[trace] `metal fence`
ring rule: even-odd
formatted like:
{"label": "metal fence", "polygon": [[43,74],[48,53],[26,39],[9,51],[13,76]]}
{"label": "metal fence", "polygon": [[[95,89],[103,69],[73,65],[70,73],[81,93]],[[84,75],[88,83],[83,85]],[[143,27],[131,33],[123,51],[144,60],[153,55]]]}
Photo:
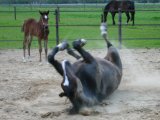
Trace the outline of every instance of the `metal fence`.
{"label": "metal fence", "polygon": [[[59,24],[60,18],[60,14],[63,12],[76,12],[78,14],[79,12],[83,12],[81,11],[60,11],[60,10],[58,7],[55,11],[55,19],[56,23],[55,21],[56,25],[55,23],[56,31],[56,42],[58,45],[59,41],[59,27],[64,27],[68,26],[72,27],[76,26],[81,27],[86,26],[90,27],[88,26],[99,26],[99,23],[98,25],[94,24],[90,25],[86,24],[77,25],[73,24],[75,25],[66,25],[62,24],[64,25]],[[122,27],[127,26],[128,26],[130,25],[122,24],[122,12],[120,8],[117,12],[118,12],[118,24],[116,26],[118,29],[118,33],[117,31],[118,36],[119,48],[121,48],[122,44],[122,35],[123,37]],[[152,37],[153,38],[149,38],[143,37],[145,38],[123,38],[123,40],[160,40],[160,38],[156,38]],[[157,25],[160,29],[160,24],[137,24],[134,26],[156,26],[157,28]],[[160,10],[136,10],[136,12],[160,12]],[[87,12],[100,12],[98,11],[84,11]],[[108,26],[114,26],[110,24],[109,24]],[[95,38],[94,40],[96,40]]]}
{"label": "metal fence", "polygon": [[[55,29],[56,39],[56,44],[60,43],[59,42],[60,31],[61,32],[59,29],[61,26],[61,28],[64,27],[88,27],[86,26],[91,27],[96,27],[100,25],[98,24],[85,24],[85,23],[80,25],[78,24],[76,25],[75,23],[74,25],[70,24],[71,25],[65,24],[67,25],[63,24],[63,25],[59,23],[59,21],[61,18],[61,13],[69,12],[73,12],[77,14],[79,14],[81,12],[86,12],[84,13],[91,12],[101,12],[103,11],[95,10],[96,11],[84,10],[86,9],[79,11],[68,11],[70,10],[66,11],[60,10],[60,7],[55,8],[57,9],[53,9],[53,11],[49,11],[53,13],[54,13],[55,17],[55,21],[54,24],[50,25],[50,27],[55,27],[56,31]],[[151,38],[145,38],[147,37],[141,38],[123,38],[123,29],[121,29],[125,26],[129,26],[125,24],[122,24],[122,16],[121,18],[122,14],[120,9],[118,13],[119,15],[118,20],[118,24],[115,26],[113,27],[117,27],[118,29],[118,33],[117,31],[119,43],[119,47],[121,47],[122,41],[123,40],[151,40],[149,39],[156,40],[160,40],[160,38],[155,38],[154,36]],[[135,26],[146,26],[144,27],[151,26],[155,26],[160,28],[160,24],[135,24]],[[14,7],[14,11],[0,11],[1,12],[6,12],[4,13],[11,12],[12,12],[14,16],[15,21],[17,18],[17,12],[16,7]],[[160,10],[136,10],[136,12],[160,12]],[[17,27],[19,28],[22,26],[14,26],[6,25],[8,26],[0,25],[0,28],[13,28]],[[18,40],[9,40],[1,39],[0,42],[7,42],[20,41]],[[20,12],[38,12],[36,11],[30,10],[32,11],[17,11]],[[113,25],[109,24],[107,25],[112,27]],[[97,39],[93,39],[91,40],[95,40]]]}

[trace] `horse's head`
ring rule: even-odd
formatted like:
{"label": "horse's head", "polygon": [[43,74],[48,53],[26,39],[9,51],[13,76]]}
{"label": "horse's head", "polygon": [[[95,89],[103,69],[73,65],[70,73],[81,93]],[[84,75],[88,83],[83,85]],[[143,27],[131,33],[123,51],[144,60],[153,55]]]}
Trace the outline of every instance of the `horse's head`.
{"label": "horse's head", "polygon": [[44,12],[40,11],[39,12],[41,16],[41,21],[44,28],[44,29],[48,29],[48,22],[49,18],[48,17],[49,11],[42,11]]}

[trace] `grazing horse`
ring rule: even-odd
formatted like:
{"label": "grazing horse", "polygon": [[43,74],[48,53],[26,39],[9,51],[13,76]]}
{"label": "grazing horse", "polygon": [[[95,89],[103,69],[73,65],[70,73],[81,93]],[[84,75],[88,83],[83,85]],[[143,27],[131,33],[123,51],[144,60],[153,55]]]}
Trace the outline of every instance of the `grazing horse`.
{"label": "grazing horse", "polygon": [[48,17],[49,11],[45,11],[43,12],[39,11],[40,15],[41,15],[39,21],[35,21],[37,20],[31,18],[27,20],[24,21],[22,28],[22,32],[24,32],[23,50],[23,61],[26,62],[25,56],[26,58],[25,51],[27,46],[28,50],[28,60],[30,56],[30,49],[33,36],[34,36],[38,37],[39,51],[40,57],[39,61],[41,62],[42,61],[41,58],[42,47],[41,42],[44,38],[44,43],[45,55],[46,61],[47,59],[48,46],[47,48],[48,40],[48,33],[49,35],[48,20],[49,18]]}
{"label": "grazing horse", "polygon": [[127,25],[130,19],[130,15],[131,13],[131,17],[132,25],[134,25],[135,10],[135,8],[134,1],[132,1],[126,0],[122,1],[113,0],[109,2],[105,7],[103,12],[104,16],[104,22],[108,21],[107,20],[107,19],[108,12],[110,12],[112,16],[113,25],[115,25],[115,21],[114,18],[116,13],[118,13],[118,9],[122,9],[121,10],[123,14],[124,11],[127,17]]}
{"label": "grazing horse", "polygon": [[115,90],[117,89],[120,83],[122,75],[122,65],[120,57],[118,52],[116,48],[107,40],[106,23],[101,23],[101,27],[100,28],[102,32],[102,35],[104,38],[108,47],[108,54],[103,58],[94,57],[88,52],[83,49],[83,47],[86,43],[86,40],[82,39],[80,39],[73,41],[73,48],[78,51],[83,59],[84,60],[79,60],[74,63],[73,64],[66,60],[62,61],[61,63],[57,60],[55,59],[55,55],[60,51],[67,49],[68,49],[69,44],[67,42],[63,42],[56,46],[51,52],[48,56],[48,60],[50,64],[52,64],[59,74],[63,76],[63,80],[61,84],[61,86],[63,90],[64,91],[58,95],[61,97],[66,96],[71,102],[73,106],[73,110],[77,112],[84,106],[89,107],[98,104],[108,96]]}

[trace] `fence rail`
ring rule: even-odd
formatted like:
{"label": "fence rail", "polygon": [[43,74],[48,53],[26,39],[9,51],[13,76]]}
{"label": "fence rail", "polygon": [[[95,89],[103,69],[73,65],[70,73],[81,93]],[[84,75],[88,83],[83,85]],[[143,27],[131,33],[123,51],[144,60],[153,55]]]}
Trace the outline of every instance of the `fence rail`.
{"label": "fence rail", "polygon": [[[73,10],[75,11],[71,10],[60,10],[60,12],[102,12],[102,10],[91,10],[93,11],[89,10]],[[146,12],[144,11],[149,12],[160,12],[160,10],[156,10],[152,9],[148,10],[143,10],[139,9],[138,11],[138,9],[134,11],[139,12]],[[26,10],[28,11],[24,10],[16,10],[16,12],[37,12],[37,10]],[[13,13],[14,11],[14,9],[9,11],[7,10],[8,11],[4,10],[6,11],[0,11],[0,13],[6,12],[5,13],[9,12]],[[51,12],[55,12],[54,9],[53,11],[49,11]],[[128,10],[129,12],[134,10]],[[117,11],[116,10],[116,12],[117,12]]]}

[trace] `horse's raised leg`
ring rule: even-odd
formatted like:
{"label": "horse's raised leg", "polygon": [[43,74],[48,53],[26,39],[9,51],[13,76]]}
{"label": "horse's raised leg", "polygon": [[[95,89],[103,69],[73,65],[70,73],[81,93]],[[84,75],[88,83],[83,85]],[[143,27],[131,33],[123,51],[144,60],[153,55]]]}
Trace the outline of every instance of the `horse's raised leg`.
{"label": "horse's raised leg", "polygon": [[106,43],[108,48],[108,52],[106,56],[103,58],[111,62],[116,65],[122,70],[122,65],[121,60],[119,54],[117,50],[108,40],[107,33],[107,29],[106,24],[102,23],[101,22],[100,31],[101,29],[101,34],[104,39]]}
{"label": "horse's raised leg", "polygon": [[57,51],[61,51],[65,49],[66,49],[67,45],[68,44],[61,43],[58,45],[54,48],[53,48],[51,52],[48,56],[48,62],[53,65],[59,74],[63,76],[63,71],[61,63],[59,61],[55,60],[55,55],[59,52]]}
{"label": "horse's raised leg", "polygon": [[76,59],[80,59],[82,57],[78,55],[72,50],[74,49],[68,48],[67,49],[67,53],[72,56],[76,58]]}
{"label": "horse's raised leg", "polygon": [[54,59],[55,55],[59,52],[57,51],[62,51],[68,48],[68,43],[67,42],[63,42],[61,43],[54,48],[53,48],[51,52],[48,56],[48,62],[54,66],[58,73],[59,72],[63,77],[63,71],[61,63],[59,63],[56,59],[55,61],[55,57]]}
{"label": "horse's raised leg", "polygon": [[111,12],[112,17],[113,25],[115,25],[115,20],[114,20],[116,12],[115,14],[115,12]]}
{"label": "horse's raised leg", "polygon": [[74,49],[75,49],[80,53],[84,60],[88,63],[90,63],[94,61],[94,57],[89,53],[82,48],[86,43],[86,40],[82,39],[80,39],[73,42],[73,44]]}
{"label": "horse's raised leg", "polygon": [[70,48],[69,44],[65,41],[64,41],[58,45],[59,49],[60,51],[61,49],[61,51],[66,49],[68,54],[76,58],[76,59],[80,59],[82,57],[80,56],[74,52],[74,50]]}
{"label": "horse's raised leg", "polygon": [[40,57],[39,62],[43,61],[41,59],[42,47],[41,43],[41,39],[38,40],[39,46],[39,55]]}
{"label": "horse's raised leg", "polygon": [[126,12],[127,20],[127,25],[130,19],[130,17],[129,12]]}

